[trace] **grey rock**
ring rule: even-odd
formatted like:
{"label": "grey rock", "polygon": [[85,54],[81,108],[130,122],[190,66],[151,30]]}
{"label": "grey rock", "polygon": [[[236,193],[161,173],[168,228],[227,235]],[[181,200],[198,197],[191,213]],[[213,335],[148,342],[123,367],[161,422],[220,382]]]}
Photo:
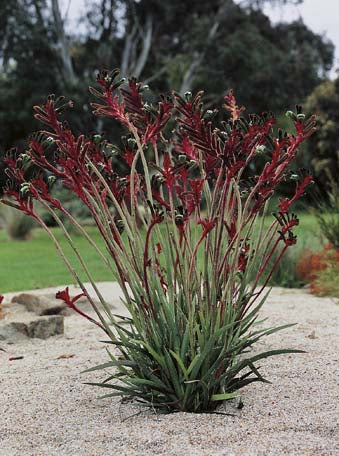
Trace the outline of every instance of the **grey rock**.
{"label": "grey rock", "polygon": [[62,334],[64,333],[64,317],[59,315],[53,315],[51,316],[47,316],[32,320],[27,326],[28,330],[28,336],[32,338],[37,338],[46,339],[52,336]]}
{"label": "grey rock", "polygon": [[75,311],[68,307],[67,307],[63,309],[58,315],[66,316],[70,316],[75,314]]}
{"label": "grey rock", "polygon": [[59,335],[64,333],[64,317],[60,315],[54,315],[50,316],[43,316],[32,319],[24,319],[21,321],[0,321],[0,340],[19,341],[28,338],[35,338],[46,339],[55,335]]}
{"label": "grey rock", "polygon": [[66,304],[62,301],[51,298],[44,296],[40,296],[28,293],[22,293],[17,295],[12,298],[12,302],[20,304],[24,306],[28,311],[40,316],[49,315],[57,315],[67,308]]}
{"label": "grey rock", "polygon": [[39,296],[33,294],[27,293],[22,293],[18,295],[15,295],[11,300],[11,302],[21,304],[25,306],[26,307],[34,307],[34,306],[39,304]]}
{"label": "grey rock", "polygon": [[20,341],[28,338],[27,324],[22,322],[9,322],[1,321],[0,324],[0,340]]}

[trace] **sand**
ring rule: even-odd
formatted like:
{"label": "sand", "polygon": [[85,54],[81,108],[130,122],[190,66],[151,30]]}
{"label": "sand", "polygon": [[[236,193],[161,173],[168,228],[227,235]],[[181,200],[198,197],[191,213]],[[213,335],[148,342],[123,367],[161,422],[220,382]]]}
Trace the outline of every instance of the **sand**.
{"label": "sand", "polygon": [[[338,331],[339,305],[331,298],[317,298],[299,290],[288,290],[276,288],[272,292],[262,311],[263,317],[268,317],[268,324],[299,323],[294,327],[266,338],[261,346],[263,350],[282,347],[306,350],[306,354],[286,355],[262,361],[262,370],[273,384],[254,384],[242,389],[243,408],[239,411],[236,399],[228,403],[219,411],[235,415],[197,414],[178,413],[160,416],[150,411],[139,413],[139,409],[129,404],[122,404],[116,399],[97,400],[101,390],[82,384],[87,381],[101,381],[103,373],[79,373],[85,369],[108,360],[104,345],[98,341],[105,338],[98,328],[76,315],[65,318],[65,335],[43,340],[34,339],[9,345],[1,340],[0,345],[6,352],[0,351],[0,456],[49,456],[58,455],[73,456],[144,455],[189,456],[234,455],[249,456],[297,455],[324,456],[339,455],[338,408],[338,387],[339,335]],[[117,284],[103,283],[101,287],[104,294],[119,307]],[[9,361],[10,357],[24,356],[21,360]],[[62,354],[75,356],[61,358]]]}

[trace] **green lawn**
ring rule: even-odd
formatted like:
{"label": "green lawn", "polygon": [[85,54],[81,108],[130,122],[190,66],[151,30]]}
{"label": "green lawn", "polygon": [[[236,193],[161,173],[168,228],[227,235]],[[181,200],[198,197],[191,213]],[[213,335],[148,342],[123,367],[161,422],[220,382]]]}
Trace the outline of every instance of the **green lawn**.
{"label": "green lawn", "polygon": [[[33,233],[33,239],[26,241],[8,241],[5,233],[0,230],[0,293],[55,286],[74,282],[73,278],[62,261],[55,249],[47,234],[40,229],[36,229]],[[112,280],[112,276],[96,253],[87,243],[82,237],[75,236],[76,244],[87,263],[96,281],[103,281]],[[70,257],[75,266],[78,264],[68,244],[64,239],[60,229],[54,227],[53,231],[65,251]],[[88,228],[90,234],[99,246],[104,246],[99,236],[94,228]],[[85,274],[80,274],[81,278],[85,281]]]}
{"label": "green lawn", "polygon": [[[72,277],[59,257],[47,235],[40,229],[35,229],[32,240],[26,241],[9,241],[4,231],[0,231],[0,293],[55,286],[74,282]],[[305,213],[300,215],[300,225],[295,231],[298,237],[300,247],[308,246],[314,249],[318,248],[321,243],[320,233],[315,218],[312,214]],[[96,281],[106,281],[114,279],[95,252],[82,237],[75,236],[77,245]],[[70,254],[73,264],[77,264],[69,246],[63,238],[60,229],[54,227],[53,231],[67,254]],[[91,227],[89,233],[99,246],[104,246],[95,229]],[[84,274],[80,274],[82,279],[86,280]]]}

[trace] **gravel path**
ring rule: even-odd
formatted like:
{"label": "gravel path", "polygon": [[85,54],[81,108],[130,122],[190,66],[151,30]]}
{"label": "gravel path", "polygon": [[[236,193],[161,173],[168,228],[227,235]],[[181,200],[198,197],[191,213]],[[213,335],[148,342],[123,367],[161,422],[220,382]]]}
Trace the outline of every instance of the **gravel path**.
{"label": "gravel path", "polygon": [[[76,315],[65,318],[65,336],[56,336],[44,341],[36,339],[11,345],[1,341],[0,345],[6,352],[0,351],[0,456],[7,456],[74,456],[138,455],[197,456],[227,455],[256,456],[295,455],[326,456],[339,455],[338,408],[338,355],[339,339],[338,328],[339,306],[333,299],[317,298],[299,290],[287,290],[276,288],[272,292],[262,311],[263,316],[268,318],[268,324],[299,323],[295,327],[268,337],[261,349],[286,347],[307,350],[305,354],[279,356],[262,362],[263,372],[272,381],[272,385],[254,384],[242,390],[243,409],[238,411],[236,401],[227,403],[221,410],[236,416],[226,416],[211,414],[190,414],[180,413],[159,416],[149,412],[138,414],[138,409],[111,399],[97,400],[99,391],[82,383],[103,378],[101,373],[79,374],[82,370],[108,360],[104,346],[98,341],[104,338],[97,328]],[[101,289],[118,306],[118,289],[115,284],[103,283]],[[22,360],[8,361],[12,356],[23,356]],[[75,356],[61,359],[61,355]]]}

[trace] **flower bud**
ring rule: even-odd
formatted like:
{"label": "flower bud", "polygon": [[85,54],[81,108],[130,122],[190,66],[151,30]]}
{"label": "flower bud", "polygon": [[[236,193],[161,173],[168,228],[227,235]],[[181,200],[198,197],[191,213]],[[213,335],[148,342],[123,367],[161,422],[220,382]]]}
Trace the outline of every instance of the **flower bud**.
{"label": "flower bud", "polygon": [[305,118],[305,114],[301,113],[297,115],[297,119],[301,121],[303,121]]}
{"label": "flower bud", "polygon": [[214,111],[212,110],[207,110],[205,113],[204,118],[208,120],[212,118],[214,114]]}
{"label": "flower bud", "polygon": [[93,142],[96,144],[100,143],[100,142],[102,138],[103,137],[99,134],[95,134],[93,137]]}
{"label": "flower bud", "polygon": [[118,230],[120,234],[124,231],[124,224],[123,220],[120,219],[115,222],[115,223]]}
{"label": "flower bud", "polygon": [[31,161],[31,159],[30,155],[23,153],[20,156],[20,157],[22,161],[22,162],[27,163]]}
{"label": "flower bud", "polygon": [[257,145],[256,152],[258,154],[262,154],[266,152],[266,146],[264,145],[259,145],[258,147]]}
{"label": "flower bud", "polygon": [[177,161],[178,164],[182,164],[186,162],[187,160],[187,159],[186,155],[182,154],[178,156]]}
{"label": "flower bud", "polygon": [[146,102],[145,104],[144,102],[143,109],[147,112],[151,112],[152,110],[152,106]]}
{"label": "flower bud", "polygon": [[30,183],[26,182],[22,183],[20,188],[20,192],[24,195],[27,193],[29,193],[30,187]]}
{"label": "flower bud", "polygon": [[133,138],[128,138],[127,143],[129,147],[134,147],[136,143],[136,140]]}
{"label": "flower bud", "polygon": [[287,115],[285,116],[293,120],[297,120],[297,116],[296,115],[293,111],[289,110],[290,111],[287,111],[285,115]]}
{"label": "flower bud", "polygon": [[48,184],[51,186],[55,183],[57,179],[56,178],[54,175],[52,175],[48,177]]}
{"label": "flower bud", "polygon": [[188,91],[187,92],[186,91],[184,95],[186,100],[186,101],[190,102],[192,98],[192,92]]}

